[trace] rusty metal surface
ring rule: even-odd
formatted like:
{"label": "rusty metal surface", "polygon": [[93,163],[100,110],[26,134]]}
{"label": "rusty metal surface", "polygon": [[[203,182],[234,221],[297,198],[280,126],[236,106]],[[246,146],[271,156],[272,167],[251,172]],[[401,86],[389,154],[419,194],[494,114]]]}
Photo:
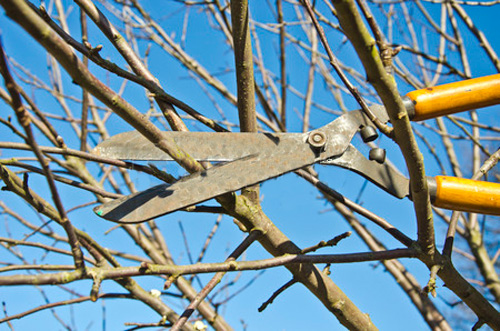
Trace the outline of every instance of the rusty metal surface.
{"label": "rusty metal surface", "polygon": [[[190,175],[171,185],[159,185],[145,191],[106,203],[93,209],[99,216],[112,221],[122,223],[139,223],[205,201],[223,194],[237,190],[325,160],[341,156],[347,149],[354,135],[360,127],[371,124],[361,111],[352,111],[341,116],[334,121],[312,132],[324,138],[325,142],[320,148],[313,146],[308,141],[309,133],[300,134],[294,133],[273,134],[253,133],[166,133],[166,139],[174,139],[180,147],[197,159],[222,161],[239,158],[235,161],[219,164],[205,171]],[[126,159],[168,160],[169,158],[151,144],[134,134],[127,133],[116,138],[113,143],[102,143],[96,151],[102,155]],[[373,108],[374,114],[387,117],[383,108]]]}

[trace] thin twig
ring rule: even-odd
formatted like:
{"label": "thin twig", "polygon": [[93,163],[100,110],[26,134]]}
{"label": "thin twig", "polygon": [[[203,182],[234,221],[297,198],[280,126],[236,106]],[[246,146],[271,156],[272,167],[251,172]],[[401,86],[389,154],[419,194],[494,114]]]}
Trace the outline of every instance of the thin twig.
{"label": "thin twig", "polygon": [[[171,330],[179,330],[187,321],[187,320],[192,314],[198,306],[220,281],[225,274],[225,272],[218,272],[207,284],[198,294],[194,300],[192,300],[181,316],[178,320],[172,327]],[[255,242],[262,233],[260,230],[253,230],[244,240],[230,255],[225,261],[230,263],[235,261],[239,256],[245,252],[252,243]]]}
{"label": "thin twig", "polygon": [[61,218],[61,224],[68,236],[69,243],[72,251],[75,264],[77,268],[84,268],[84,261],[83,253],[81,250],[79,240],[75,233],[74,229],[67,216],[54,181],[53,175],[36,141],[30,125],[30,120],[27,112],[22,103],[20,95],[17,91],[19,90],[9,71],[3,47],[0,43],[0,70],[5,81],[8,90],[12,99],[12,104],[19,122],[25,130],[27,140],[26,143],[31,146],[32,149],[41,165],[46,177],[52,196],[54,202]]}
{"label": "thin twig", "polygon": [[317,20],[314,12],[308,0],[302,0],[302,1],[306,8],[317,31],[323,46],[327,52],[330,63],[337,73],[340,78],[344,84],[349,90],[360,106],[369,119],[376,125],[379,130],[389,137],[393,137],[392,129],[385,124],[380,121],[372,112],[367,104],[361,96],[358,91],[354,86],[349,80],[340,66],[338,60],[334,55],[329,45],[324,32],[322,28]]}

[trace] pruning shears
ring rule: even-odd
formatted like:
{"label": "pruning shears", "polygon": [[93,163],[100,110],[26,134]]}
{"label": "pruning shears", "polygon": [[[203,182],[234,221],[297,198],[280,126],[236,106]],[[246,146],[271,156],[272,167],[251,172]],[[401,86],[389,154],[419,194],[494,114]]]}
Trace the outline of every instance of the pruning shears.
{"label": "pruning shears", "polygon": [[[238,190],[313,164],[332,165],[339,166],[356,172],[392,195],[401,199],[410,196],[410,181],[393,166],[384,161],[385,156],[382,150],[372,150],[368,159],[350,143],[358,131],[365,142],[374,140],[378,135],[372,123],[362,110],[355,110],[344,114],[323,127],[303,133],[164,132],[165,138],[173,141],[196,160],[221,162],[204,171],[189,175],[172,184],[162,184],[140,192],[102,204],[94,209],[98,215],[108,220],[121,223],[139,223],[194,205],[226,193]],[[411,121],[419,121],[500,103],[500,74],[489,76],[413,91],[402,97]],[[431,200],[434,206],[447,209],[496,215],[500,215],[500,184],[446,176],[437,176],[428,178]],[[94,153],[107,157],[130,160],[171,160],[170,156],[160,150],[138,132],[134,131],[116,135],[101,143],[94,149]],[[380,105],[372,105],[369,110],[384,124],[390,121],[384,106]]]}

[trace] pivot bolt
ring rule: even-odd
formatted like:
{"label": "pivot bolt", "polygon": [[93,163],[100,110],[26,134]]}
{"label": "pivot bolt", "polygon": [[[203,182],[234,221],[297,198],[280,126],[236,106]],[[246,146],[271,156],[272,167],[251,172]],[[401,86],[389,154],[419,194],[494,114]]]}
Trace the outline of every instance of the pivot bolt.
{"label": "pivot bolt", "polygon": [[382,164],[385,162],[386,154],[386,150],[381,148],[374,148],[370,150],[369,155],[369,160],[375,161],[381,164]]}
{"label": "pivot bolt", "polygon": [[318,149],[322,147],[326,144],[326,136],[323,132],[319,131],[314,131],[310,133],[308,137],[308,143],[315,148],[319,148]]}
{"label": "pivot bolt", "polygon": [[378,134],[376,130],[371,126],[364,126],[360,131],[361,136],[363,140],[365,143],[373,141],[378,138]]}

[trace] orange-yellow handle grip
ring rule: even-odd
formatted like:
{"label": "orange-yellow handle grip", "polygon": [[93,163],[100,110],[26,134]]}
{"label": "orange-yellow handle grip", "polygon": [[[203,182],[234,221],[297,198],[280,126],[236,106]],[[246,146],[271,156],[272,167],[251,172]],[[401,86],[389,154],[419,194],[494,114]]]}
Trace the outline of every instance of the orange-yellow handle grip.
{"label": "orange-yellow handle grip", "polygon": [[[435,185],[430,184],[432,203],[437,207],[460,211],[471,212],[494,215],[500,215],[500,184],[483,181],[478,181],[462,178],[443,176],[435,176]],[[430,183],[434,182],[431,179]]]}
{"label": "orange-yellow handle grip", "polygon": [[410,116],[413,121],[419,121],[455,113],[488,106],[500,103],[500,74],[488,76],[427,88],[410,92],[405,97],[411,103],[409,112]]}

